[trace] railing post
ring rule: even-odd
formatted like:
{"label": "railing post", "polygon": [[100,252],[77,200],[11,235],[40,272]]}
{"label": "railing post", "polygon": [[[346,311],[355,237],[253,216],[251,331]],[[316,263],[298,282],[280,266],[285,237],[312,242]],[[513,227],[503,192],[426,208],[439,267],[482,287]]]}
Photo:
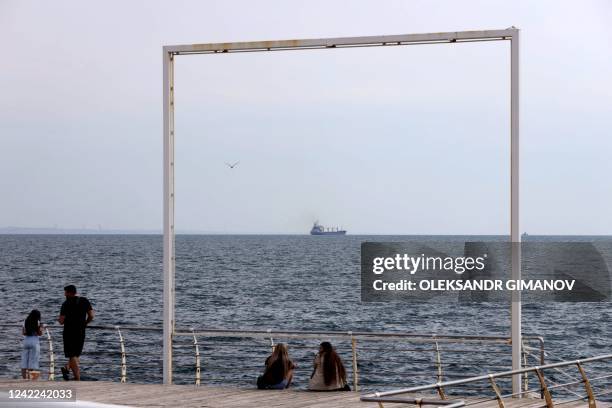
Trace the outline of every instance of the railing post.
{"label": "railing post", "polygon": [[500,389],[499,388],[494,379],[493,375],[489,374],[489,380],[494,391],[496,395],[496,400],[497,398],[499,408],[505,408],[505,406]]}
{"label": "railing post", "polygon": [[272,354],[274,351],[275,347],[273,338],[271,333],[272,331],[271,329],[267,329],[267,331],[270,335],[270,343]]}
{"label": "railing post", "polygon": [[55,365],[54,352],[53,347],[53,343],[51,338],[50,333],[47,327],[45,327],[45,331],[49,346],[49,371],[48,380],[50,381],[54,381],[55,379],[54,373]]}
{"label": "railing post", "polygon": [[357,357],[357,341],[354,337],[352,331],[349,331],[348,333],[351,339],[352,356],[353,378],[353,387],[355,392],[359,392],[359,377]]}
{"label": "railing post", "polygon": [[441,361],[438,343],[436,339],[436,338],[435,334],[433,338],[434,340],[436,349],[437,357],[436,356],[438,366],[438,370],[437,379],[438,377],[437,386],[437,390],[440,397],[440,398],[444,400],[447,399],[446,395],[445,395],[443,387],[441,386],[442,380]]}
{"label": "railing post", "polygon": [[581,365],[581,361],[577,361],[577,366],[580,372],[588,398],[588,404],[589,408],[596,408],[596,402],[594,394],[592,388],[588,379],[585,371]]}
{"label": "railing post", "polygon": [[119,326],[115,326],[116,329],[119,337],[121,354],[121,373],[120,382],[122,383],[126,383],[127,381],[127,365],[125,349],[124,340]]}
{"label": "railing post", "polygon": [[[527,354],[525,347],[524,339],[522,339],[522,347],[523,363],[524,367],[528,367]],[[525,391],[526,392],[529,388],[529,384],[528,373],[529,372],[525,371],[524,376],[523,387],[523,391]]]}
{"label": "railing post", "polygon": [[197,339],[194,328],[191,328],[191,329],[193,336],[193,343],[195,350],[195,361],[196,365],[195,380],[195,385],[199,386],[201,382],[201,374],[200,357],[199,346],[197,340]]}
{"label": "railing post", "polygon": [[542,371],[539,367],[535,367],[535,370],[539,380],[542,392],[543,392],[546,403],[547,408],[553,408],[554,406],[552,398],[550,393],[547,387]]}
{"label": "railing post", "polygon": [[443,379],[443,375],[441,363],[441,355],[439,345],[437,341],[435,341],[436,360],[437,370],[437,381],[442,383]]}
{"label": "railing post", "polygon": [[446,396],[443,388],[441,384],[442,384],[441,382],[437,382],[436,387],[437,390],[440,398],[443,400],[446,400],[447,398],[447,396]]}
{"label": "railing post", "polygon": [[[540,337],[537,337],[539,343],[540,351],[540,365],[543,366],[545,365],[545,350],[544,341],[543,337],[539,336]],[[543,389],[540,393],[540,398],[544,400],[544,394]]]}

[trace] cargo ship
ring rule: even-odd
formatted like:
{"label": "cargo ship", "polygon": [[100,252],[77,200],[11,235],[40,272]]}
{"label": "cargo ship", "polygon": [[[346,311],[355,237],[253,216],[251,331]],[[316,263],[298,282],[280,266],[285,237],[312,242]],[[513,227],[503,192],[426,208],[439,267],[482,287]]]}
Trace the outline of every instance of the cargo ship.
{"label": "cargo ship", "polygon": [[315,222],[310,232],[310,235],[346,235],[346,230],[341,229],[337,227],[333,228],[326,228],[318,223],[318,222],[319,221]]}

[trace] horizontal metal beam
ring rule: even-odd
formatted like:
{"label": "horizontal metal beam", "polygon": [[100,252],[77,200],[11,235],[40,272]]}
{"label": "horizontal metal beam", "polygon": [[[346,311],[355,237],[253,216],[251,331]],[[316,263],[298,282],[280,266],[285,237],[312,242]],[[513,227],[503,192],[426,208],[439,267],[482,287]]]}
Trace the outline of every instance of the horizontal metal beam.
{"label": "horizontal metal beam", "polygon": [[421,44],[446,42],[448,43],[498,40],[509,40],[519,31],[512,27],[507,29],[495,30],[448,32],[379,36],[349,37],[314,39],[285,40],[267,41],[245,42],[213,43],[164,46],[164,51],[175,55],[256,51],[333,48],[369,46]]}
{"label": "horizontal metal beam", "polygon": [[[267,338],[271,336],[282,338],[311,338],[332,337],[383,338],[401,338],[427,342],[436,341],[441,343],[447,342],[470,343],[468,342],[482,343],[511,344],[511,339],[506,336],[466,335],[435,334],[419,333],[368,331],[333,331],[266,329],[226,329],[187,327],[176,327],[173,335],[178,336],[193,336],[193,334],[210,337],[258,337]],[[162,326],[120,325],[87,325],[88,329],[101,330],[115,330],[119,328],[124,331],[147,331],[162,332]],[[543,346],[543,338],[536,335],[524,335],[523,339],[537,341]],[[19,328],[21,324],[7,323],[0,323],[0,327]],[[55,330],[62,329],[63,325],[51,324],[44,327]],[[532,348],[536,350],[541,350],[541,348]]]}
{"label": "horizontal metal beam", "polygon": [[363,401],[381,402],[388,403],[401,403],[415,405],[419,407],[426,405],[436,405],[437,407],[454,408],[464,407],[466,405],[464,400],[448,400],[430,399],[414,397],[415,398],[405,398],[383,397],[364,397],[366,396],[360,398]]}
{"label": "horizontal metal beam", "polygon": [[575,365],[579,363],[587,363],[597,361],[612,359],[612,354],[608,354],[577,360],[573,360],[560,362],[539,366],[527,367],[516,370],[505,371],[491,374],[477,376],[465,379],[453,380],[426,385],[396,390],[381,392],[377,392],[365,395],[363,396],[370,398],[400,395],[398,394],[415,393],[431,390],[441,387],[449,387],[469,383],[486,380],[493,378],[505,377],[528,372],[535,372],[547,369],[565,367],[571,365]]}

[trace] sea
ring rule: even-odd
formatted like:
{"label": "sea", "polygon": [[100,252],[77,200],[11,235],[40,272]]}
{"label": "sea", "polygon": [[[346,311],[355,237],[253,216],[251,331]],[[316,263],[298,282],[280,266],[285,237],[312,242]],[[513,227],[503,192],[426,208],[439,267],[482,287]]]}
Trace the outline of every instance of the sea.
{"label": "sea", "polygon": [[[176,327],[184,332],[212,329],[271,330],[271,338],[196,335],[201,383],[253,388],[273,343],[286,342],[297,366],[293,386],[305,388],[312,369],[312,361],[321,341],[331,340],[345,362],[351,386],[354,370],[349,332],[407,333],[421,335],[487,336],[510,337],[510,304],[499,302],[464,303],[362,302],[360,290],[360,247],[363,242],[397,242],[426,240],[503,241],[508,237],[375,236],[223,235],[177,235],[176,240]],[[99,235],[0,235],[0,367],[3,377],[18,377],[22,337],[20,326],[31,309],[40,310],[53,347],[54,372],[60,379],[58,365],[63,363],[61,328],[54,327],[63,299],[63,286],[72,284],[91,301],[97,315],[88,332],[82,362],[84,379],[120,381],[121,371],[121,342],[115,326],[120,327],[125,353],[127,382],[160,383],[162,375],[162,237],[158,235]],[[380,390],[432,383],[441,379],[456,379],[510,368],[510,347],[507,343],[479,342],[436,342],[405,338],[380,338],[357,341],[357,365],[360,390]],[[543,337],[546,363],[612,353],[612,309],[609,302],[563,303],[562,302],[523,303],[522,323],[524,335]],[[196,379],[196,349],[193,335],[176,336],[174,348],[174,382],[192,385]],[[281,338],[274,331],[346,331],[347,337]],[[612,237],[528,237],[535,240],[601,242],[612,245]],[[44,376],[48,374],[51,357],[49,341],[46,335],[41,338],[41,368]],[[550,381],[565,382],[579,374],[574,367],[550,371]],[[526,342],[527,364],[540,364],[539,343],[533,339]],[[610,373],[610,360],[585,367],[590,374]],[[609,378],[592,385],[610,387]],[[534,388],[537,380],[533,377],[526,379]],[[483,391],[465,389],[466,393]],[[134,327],[150,327],[142,331]]]}

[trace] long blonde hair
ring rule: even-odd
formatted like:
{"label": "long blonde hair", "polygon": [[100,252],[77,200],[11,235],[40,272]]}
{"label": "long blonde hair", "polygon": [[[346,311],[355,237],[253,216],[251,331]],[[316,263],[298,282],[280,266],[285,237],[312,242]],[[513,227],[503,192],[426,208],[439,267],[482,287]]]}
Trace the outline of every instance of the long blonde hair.
{"label": "long blonde hair", "polygon": [[285,378],[289,371],[293,368],[293,364],[289,357],[287,345],[283,343],[278,343],[275,347],[267,363],[267,367],[266,371],[268,375],[281,377]]}

